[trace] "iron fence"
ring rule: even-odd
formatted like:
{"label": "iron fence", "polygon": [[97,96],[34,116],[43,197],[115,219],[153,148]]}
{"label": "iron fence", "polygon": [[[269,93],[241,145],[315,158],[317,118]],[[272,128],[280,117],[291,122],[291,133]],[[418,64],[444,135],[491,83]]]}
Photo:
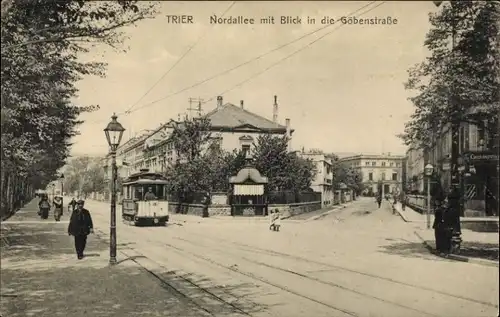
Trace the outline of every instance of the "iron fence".
{"label": "iron fence", "polygon": [[303,203],[321,201],[321,192],[301,192],[297,193],[292,191],[273,191],[268,193],[269,204],[284,204]]}
{"label": "iron fence", "polygon": [[[321,201],[321,192],[301,192],[297,193],[292,191],[273,191],[268,193],[268,204],[284,204],[303,203]],[[167,194],[167,200],[174,203],[178,203],[179,202],[187,204],[202,204],[204,201],[206,192],[195,192],[193,193],[185,194],[181,196],[171,193]],[[212,192],[211,195],[227,195],[227,192]]]}

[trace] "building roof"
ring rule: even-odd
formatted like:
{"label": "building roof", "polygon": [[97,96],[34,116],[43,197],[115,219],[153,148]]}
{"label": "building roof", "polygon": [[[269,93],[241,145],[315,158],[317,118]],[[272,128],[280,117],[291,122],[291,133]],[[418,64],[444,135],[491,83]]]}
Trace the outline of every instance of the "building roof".
{"label": "building roof", "polygon": [[382,154],[359,154],[357,155],[340,158],[339,161],[347,161],[363,159],[404,159],[406,155],[402,155]]}
{"label": "building roof", "polygon": [[229,103],[227,103],[203,115],[210,120],[212,128],[232,128],[249,127],[249,126],[264,130],[273,130],[277,132],[286,132],[286,127],[247,110]]}
{"label": "building roof", "polygon": [[258,184],[264,184],[268,183],[268,178],[264,176],[261,175],[259,171],[256,168],[248,166],[240,170],[236,176],[234,176],[230,177],[230,183],[233,184],[237,184],[242,183],[248,180],[250,180]]}

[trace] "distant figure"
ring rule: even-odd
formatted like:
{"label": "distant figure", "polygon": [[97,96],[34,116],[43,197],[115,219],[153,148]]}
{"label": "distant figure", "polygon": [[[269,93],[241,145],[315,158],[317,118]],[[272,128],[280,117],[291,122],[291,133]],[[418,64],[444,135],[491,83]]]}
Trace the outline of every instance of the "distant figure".
{"label": "distant figure", "polygon": [[407,197],[404,191],[402,191],[400,197],[402,210],[404,211],[407,203]]}
{"label": "distant figure", "polygon": [[209,217],[209,207],[211,203],[211,196],[209,192],[206,192],[203,198],[203,203],[202,201],[203,207],[202,217]]}
{"label": "distant figure", "polygon": [[151,200],[156,200],[157,198],[152,191],[152,188],[150,187],[149,186],[148,191],[144,196],[144,200],[148,201]]}
{"label": "distant figure", "polygon": [[39,209],[38,214],[43,219],[47,219],[50,209],[50,203],[47,195],[41,195],[40,198],[41,198],[38,205],[39,205]]}
{"label": "distant figure", "polygon": [[271,211],[270,216],[270,230],[277,231],[279,231],[280,227],[281,218],[280,213],[278,209],[275,209],[273,213],[273,211]]}
{"label": "distant figure", "polygon": [[376,199],[378,206],[379,209],[381,206],[382,199],[382,195],[380,194],[378,195],[377,195]]}
{"label": "distant figure", "polygon": [[74,236],[75,248],[77,255],[78,260],[84,258],[84,252],[86,245],[88,235],[93,232],[93,222],[89,211],[83,208],[84,206],[84,201],[80,199],[77,203],[77,209],[72,213],[68,228],[68,235]]}
{"label": "distant figure", "polygon": [[53,201],[54,209],[54,217],[56,221],[60,221],[60,219],[63,213],[63,198],[60,196],[55,196]]}
{"label": "distant figure", "polygon": [[69,211],[73,212],[76,208],[77,203],[74,197],[73,197],[69,204],[68,205],[68,213]]}

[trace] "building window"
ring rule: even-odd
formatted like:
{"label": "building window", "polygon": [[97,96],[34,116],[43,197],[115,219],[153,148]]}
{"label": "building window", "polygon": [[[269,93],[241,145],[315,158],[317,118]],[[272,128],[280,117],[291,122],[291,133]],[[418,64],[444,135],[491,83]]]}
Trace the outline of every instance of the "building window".
{"label": "building window", "polygon": [[390,162],[390,167],[393,167],[394,165],[394,163],[392,162]]}
{"label": "building window", "polygon": [[396,167],[400,167],[400,163],[396,163]]}
{"label": "building window", "polygon": [[376,166],[376,162],[372,162],[372,166]]}
{"label": "building window", "polygon": [[397,173],[393,173],[392,175],[392,179],[393,181],[397,181],[398,179],[398,174]]}
{"label": "building window", "polygon": [[381,179],[384,180],[386,179],[385,175],[386,177],[385,173],[382,173],[381,175]]}
{"label": "building window", "polygon": [[382,162],[381,165],[381,166],[385,167],[386,166],[386,162]]}
{"label": "building window", "polygon": [[371,172],[367,175],[369,176],[369,180],[372,181],[373,181],[373,173]]}
{"label": "building window", "polygon": [[365,164],[366,166],[370,166],[370,162],[366,162]]}
{"label": "building window", "polygon": [[242,145],[242,150],[245,154],[249,152],[250,150],[250,145],[246,144],[244,145]]}
{"label": "building window", "polygon": [[484,149],[482,148],[484,144],[486,134],[485,127],[483,123],[479,123],[477,127],[477,133],[476,148],[480,150]]}

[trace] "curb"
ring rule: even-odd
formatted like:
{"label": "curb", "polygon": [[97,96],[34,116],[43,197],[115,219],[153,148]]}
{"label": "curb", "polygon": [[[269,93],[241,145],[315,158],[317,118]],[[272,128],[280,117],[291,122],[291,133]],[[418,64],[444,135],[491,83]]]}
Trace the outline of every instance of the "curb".
{"label": "curb", "polygon": [[326,216],[340,209],[346,208],[347,206],[347,204],[342,204],[334,207],[330,210],[320,214],[304,220],[304,222],[313,221]]}
{"label": "curb", "polygon": [[482,259],[471,258],[459,255],[453,254],[448,254],[443,256],[438,253],[434,248],[434,247],[427,242],[417,231],[414,231],[414,234],[419,238],[426,249],[431,253],[435,255],[443,258],[461,262],[471,263],[476,264],[488,266],[499,267],[499,263],[495,261],[488,260]]}
{"label": "curb", "polygon": [[395,206],[395,205],[390,206],[392,207],[392,211],[397,213],[403,220],[403,221],[408,222],[412,222],[408,220]]}

